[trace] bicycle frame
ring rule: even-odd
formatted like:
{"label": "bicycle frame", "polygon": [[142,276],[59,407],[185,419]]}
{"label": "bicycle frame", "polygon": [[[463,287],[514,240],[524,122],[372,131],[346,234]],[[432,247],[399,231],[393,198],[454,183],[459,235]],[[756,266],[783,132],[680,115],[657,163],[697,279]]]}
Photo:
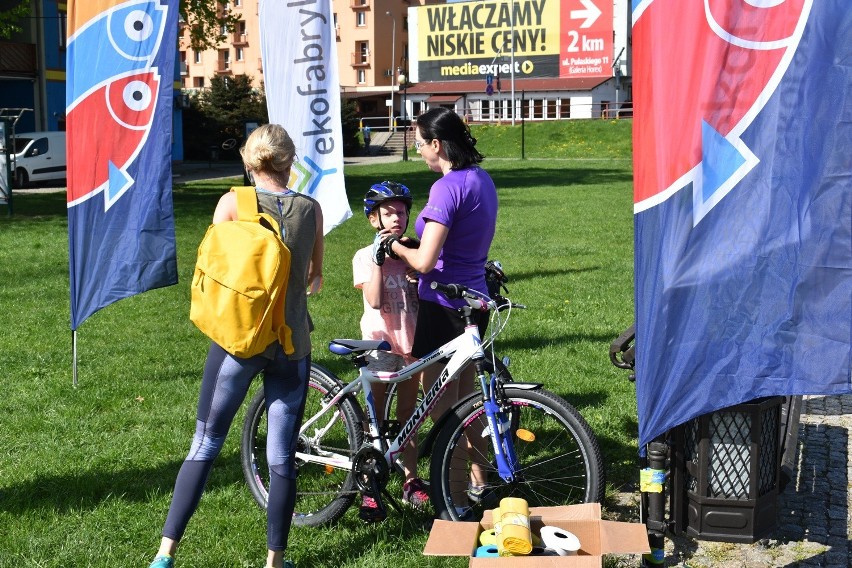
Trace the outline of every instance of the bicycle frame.
{"label": "bicycle frame", "polygon": [[[506,481],[513,481],[517,462],[511,437],[506,437],[500,425],[499,406],[496,401],[493,387],[494,379],[490,379],[481,367],[485,356],[477,325],[466,325],[464,333],[434,351],[395,372],[371,371],[365,366],[359,367],[359,376],[343,387],[313,416],[305,421],[300,430],[300,435],[310,438],[306,432],[345,396],[363,390],[368,416],[368,430],[374,448],[381,452],[382,448],[378,417],[372,392],[372,383],[393,384],[410,379],[413,375],[446,357],[451,357],[437,379],[413,413],[383,454],[388,465],[392,464],[412,437],[420,430],[430,412],[452,381],[457,380],[463,370],[472,362],[477,365],[477,375],[482,389],[490,438],[495,451],[499,475]],[[351,470],[353,466],[352,459],[328,452],[324,455],[309,454],[297,452],[296,457],[301,460]],[[321,437],[333,424],[333,417],[326,425],[314,431],[314,438]],[[470,310],[474,308],[466,307],[462,310]]]}
{"label": "bicycle frame", "polygon": [[[485,359],[477,326],[467,326],[464,333],[431,353],[395,372],[371,371],[366,366],[360,367],[358,377],[339,390],[314,416],[304,422],[300,430],[300,435],[307,436],[308,429],[316,423],[346,395],[364,391],[368,416],[368,427],[373,446],[382,451],[378,422],[378,418],[371,387],[372,383],[394,384],[409,379],[416,373],[448,356],[451,358],[442,371],[438,379],[425,395],[423,399],[384,454],[388,464],[393,463],[395,457],[422,426],[431,410],[446,390],[450,382],[457,379],[461,372],[471,361]],[[297,459],[348,469],[352,468],[352,460],[333,455],[321,456],[311,454],[297,453]],[[314,437],[321,437],[333,423],[332,419],[323,428],[316,431]]]}

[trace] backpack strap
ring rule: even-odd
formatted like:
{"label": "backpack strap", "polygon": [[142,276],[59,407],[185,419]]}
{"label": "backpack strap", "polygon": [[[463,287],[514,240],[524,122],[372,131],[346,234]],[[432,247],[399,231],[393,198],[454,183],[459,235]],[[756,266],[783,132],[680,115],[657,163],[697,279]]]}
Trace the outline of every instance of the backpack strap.
{"label": "backpack strap", "polygon": [[253,219],[257,216],[259,209],[256,192],[254,188],[250,186],[242,186],[240,187],[232,187],[231,190],[236,193],[237,201],[237,206],[238,220],[243,221],[248,221]]}
{"label": "backpack strap", "polygon": [[270,230],[280,238],[281,234],[280,228],[278,222],[271,215],[261,212],[255,188],[250,186],[240,186],[238,187],[232,187],[231,191],[236,193],[237,199],[237,212],[239,221],[255,221]]}

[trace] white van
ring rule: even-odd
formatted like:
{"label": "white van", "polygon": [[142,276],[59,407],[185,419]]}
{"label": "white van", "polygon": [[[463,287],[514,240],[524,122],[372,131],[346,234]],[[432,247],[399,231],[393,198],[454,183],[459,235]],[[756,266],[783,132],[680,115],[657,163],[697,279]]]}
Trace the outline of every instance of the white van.
{"label": "white van", "polygon": [[66,178],[66,132],[36,132],[15,134],[14,143],[12,168],[15,187],[20,188],[24,187],[30,182],[52,180],[61,180]]}

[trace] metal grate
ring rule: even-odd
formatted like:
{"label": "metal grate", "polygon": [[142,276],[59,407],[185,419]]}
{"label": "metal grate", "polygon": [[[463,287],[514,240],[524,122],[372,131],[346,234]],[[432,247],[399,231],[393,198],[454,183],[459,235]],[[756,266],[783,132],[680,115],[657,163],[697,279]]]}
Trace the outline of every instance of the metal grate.
{"label": "metal grate", "polygon": [[775,441],[779,440],[780,416],[781,406],[776,406],[762,413],[762,420],[758,485],[758,496],[764,495],[775,488],[777,468],[779,461],[779,444]]}
{"label": "metal grate", "polygon": [[717,412],[710,415],[710,439],[711,443],[709,459],[708,496],[734,499],[748,499],[749,495],[750,455],[751,419],[750,415],[737,412]]}

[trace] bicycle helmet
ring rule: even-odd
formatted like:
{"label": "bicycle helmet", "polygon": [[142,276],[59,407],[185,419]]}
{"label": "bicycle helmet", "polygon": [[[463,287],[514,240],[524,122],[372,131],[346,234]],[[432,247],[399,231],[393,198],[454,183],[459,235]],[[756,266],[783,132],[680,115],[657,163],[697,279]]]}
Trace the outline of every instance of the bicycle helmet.
{"label": "bicycle helmet", "polygon": [[405,185],[391,181],[383,181],[372,185],[365,195],[364,200],[364,210],[365,216],[369,217],[370,213],[379,205],[383,202],[394,200],[402,201],[410,213],[413,201],[409,190]]}

